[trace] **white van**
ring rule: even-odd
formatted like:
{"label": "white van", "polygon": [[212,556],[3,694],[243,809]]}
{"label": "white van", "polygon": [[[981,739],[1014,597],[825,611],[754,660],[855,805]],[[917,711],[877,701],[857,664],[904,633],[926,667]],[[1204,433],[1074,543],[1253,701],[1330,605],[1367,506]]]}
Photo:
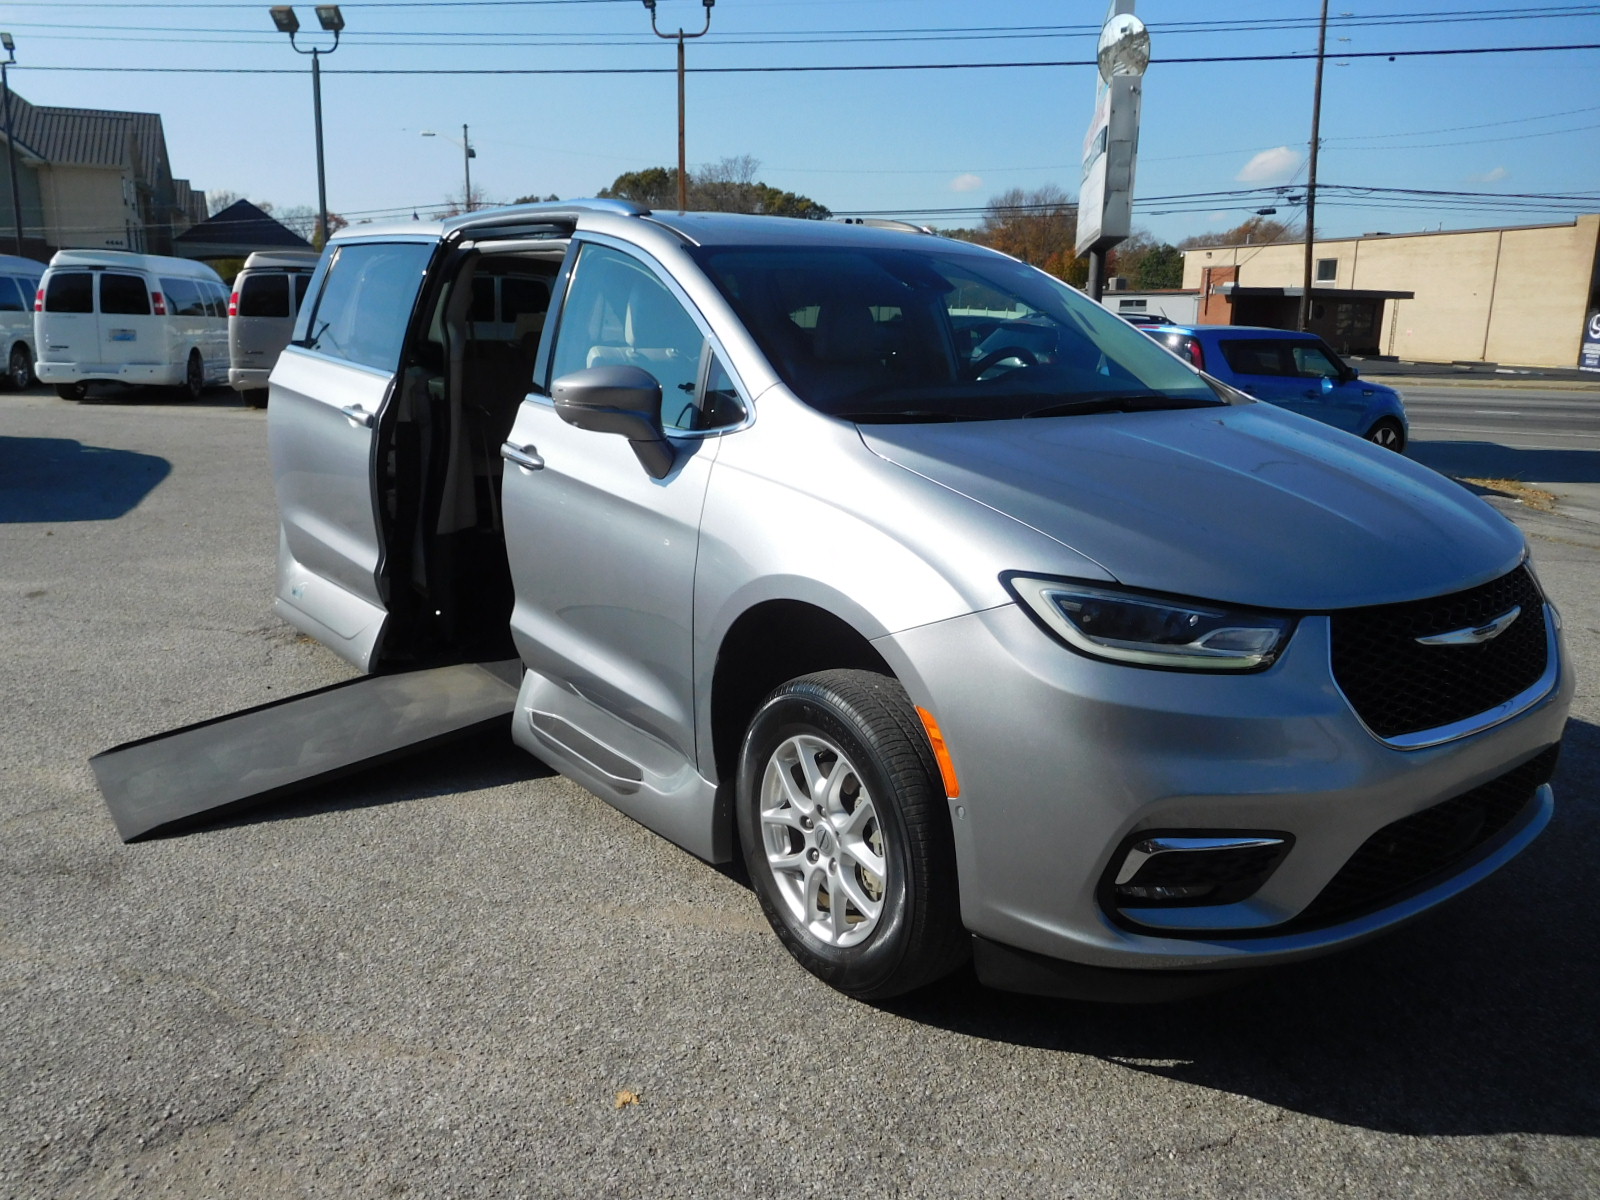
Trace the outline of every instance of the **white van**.
{"label": "white van", "polygon": [[235,278],[229,303],[229,383],[252,407],[264,407],[267,401],[268,377],[279,355],[290,340],[298,311],[320,256],[319,251],[288,251],[252,252]]}
{"label": "white van", "polygon": [[221,279],[210,267],[187,259],[98,250],[62,250],[53,257],[37,291],[34,318],[38,360],[34,370],[41,381],[52,384],[63,399],[84,399],[89,382],[102,381],[181,388],[189,398],[197,398],[207,385],[224,382],[228,367],[227,316],[228,293]]}
{"label": "white van", "polygon": [[10,387],[21,391],[34,381],[33,364],[37,356],[35,351],[33,313],[36,293],[46,265],[33,259],[9,255],[0,255],[0,340],[0,355],[4,355],[5,370],[3,378]]}

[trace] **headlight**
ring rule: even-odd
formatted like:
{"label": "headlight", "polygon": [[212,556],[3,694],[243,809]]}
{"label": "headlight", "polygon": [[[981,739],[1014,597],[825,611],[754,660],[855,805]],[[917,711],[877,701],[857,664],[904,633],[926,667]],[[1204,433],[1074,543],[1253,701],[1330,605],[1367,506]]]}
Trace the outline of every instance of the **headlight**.
{"label": "headlight", "polygon": [[1089,656],[1113,661],[1182,670],[1245,671],[1264,668],[1274,662],[1291,635],[1296,620],[1290,616],[1228,608],[1061,580],[1017,575],[1006,580],[1013,593],[1049,629],[1075,649]]}

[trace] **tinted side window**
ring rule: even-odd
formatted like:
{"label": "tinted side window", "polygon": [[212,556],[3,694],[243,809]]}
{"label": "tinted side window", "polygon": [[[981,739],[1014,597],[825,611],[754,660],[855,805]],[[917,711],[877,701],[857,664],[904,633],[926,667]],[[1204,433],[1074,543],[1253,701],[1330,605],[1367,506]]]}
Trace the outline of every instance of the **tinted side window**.
{"label": "tinted side window", "polygon": [[168,315],[179,316],[207,316],[207,310],[197,282],[189,279],[163,277],[160,281],[166,298]]}
{"label": "tinted side window", "polygon": [[208,316],[226,319],[229,295],[226,287],[217,281],[207,280],[201,284],[208,311]]}
{"label": "tinted side window", "polygon": [[44,311],[63,313],[93,313],[93,300],[92,296],[93,280],[89,272],[66,272],[52,275],[46,288]]}
{"label": "tinted side window", "polygon": [[355,363],[389,371],[396,369],[406,329],[433,247],[427,244],[359,244],[340,247],[330,264],[307,329],[305,347]]}
{"label": "tinted side window", "polygon": [[106,272],[101,274],[100,297],[100,311],[105,314],[124,315],[147,315],[151,313],[150,297],[144,279],[140,276]]}
{"label": "tinted side window", "polygon": [[284,275],[268,274],[247,276],[240,286],[238,312],[240,317],[272,317],[287,318],[290,314],[288,277]]}
{"label": "tinted side window", "polygon": [[301,273],[294,276],[294,300],[296,313],[303,304],[312,275],[308,273]]}
{"label": "tinted side window", "polygon": [[1284,343],[1275,340],[1265,339],[1225,340],[1220,342],[1220,348],[1229,365],[1237,375],[1282,376],[1295,374],[1284,352]]}
{"label": "tinted side window", "polygon": [[[23,304],[22,284],[12,276],[0,277],[0,312],[15,312],[32,310],[32,303]],[[31,292],[28,297],[31,301]]]}

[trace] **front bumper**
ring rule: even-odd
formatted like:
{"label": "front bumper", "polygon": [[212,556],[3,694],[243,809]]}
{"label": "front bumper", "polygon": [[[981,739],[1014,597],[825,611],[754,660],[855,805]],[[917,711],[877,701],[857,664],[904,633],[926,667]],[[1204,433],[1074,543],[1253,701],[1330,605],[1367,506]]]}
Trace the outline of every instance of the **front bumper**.
{"label": "front bumper", "polygon": [[[1304,617],[1284,655],[1268,671],[1233,676],[1143,669],[1088,659],[1053,642],[1015,604],[880,639],[877,644],[913,696],[938,719],[960,780],[961,795],[951,801],[964,922],[974,935],[1012,950],[1094,968],[1160,971],[1250,967],[1305,958],[1355,944],[1418,915],[1483,878],[1526,846],[1550,819],[1552,792],[1544,786],[1507,827],[1445,875],[1375,910],[1326,926],[1295,922],[1373,834],[1397,821],[1485,784],[1559,742],[1574,684],[1551,619],[1554,684],[1542,699],[1491,728],[1435,746],[1401,751],[1368,733],[1335,685],[1329,664],[1329,623],[1324,617]],[[1113,859],[1132,835],[1145,831],[1214,833],[1271,831],[1288,835],[1293,846],[1257,892],[1232,904],[1112,912],[1102,889]]]}

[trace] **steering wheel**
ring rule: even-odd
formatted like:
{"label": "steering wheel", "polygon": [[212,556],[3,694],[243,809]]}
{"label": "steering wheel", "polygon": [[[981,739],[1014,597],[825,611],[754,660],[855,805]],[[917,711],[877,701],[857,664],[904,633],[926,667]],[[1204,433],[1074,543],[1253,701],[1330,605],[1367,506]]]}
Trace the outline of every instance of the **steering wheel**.
{"label": "steering wheel", "polygon": [[1033,352],[1022,346],[1011,345],[1000,348],[985,355],[976,362],[968,365],[965,371],[966,378],[973,380],[979,379],[990,369],[1010,359],[1019,359],[1024,366],[1038,365],[1038,358]]}

